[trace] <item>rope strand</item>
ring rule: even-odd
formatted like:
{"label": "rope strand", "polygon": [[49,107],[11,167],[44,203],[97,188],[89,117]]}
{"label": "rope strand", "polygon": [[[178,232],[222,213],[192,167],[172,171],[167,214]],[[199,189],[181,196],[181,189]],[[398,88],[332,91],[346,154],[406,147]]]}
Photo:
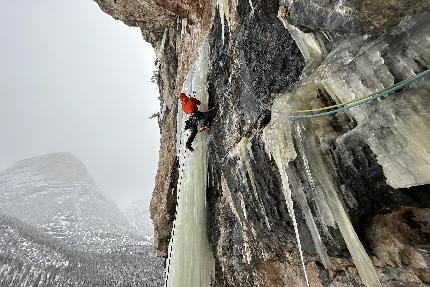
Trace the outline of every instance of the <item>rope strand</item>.
{"label": "rope strand", "polygon": [[[393,93],[400,89],[404,88],[421,79],[429,75],[430,75],[430,69],[428,69],[406,80],[400,82],[391,87],[382,90],[371,94],[361,98],[344,103],[329,106],[320,108],[304,110],[299,110],[293,111],[289,113],[281,111],[273,110],[270,107],[264,106],[276,114],[288,116],[291,119],[297,119],[310,118],[324,116],[333,114],[357,107],[379,98]],[[311,112],[318,112],[320,113],[316,113],[305,115],[299,115],[302,113],[309,113]],[[332,109],[337,107],[337,109],[330,111],[326,111]],[[321,111],[325,111],[326,112],[320,112]]]}

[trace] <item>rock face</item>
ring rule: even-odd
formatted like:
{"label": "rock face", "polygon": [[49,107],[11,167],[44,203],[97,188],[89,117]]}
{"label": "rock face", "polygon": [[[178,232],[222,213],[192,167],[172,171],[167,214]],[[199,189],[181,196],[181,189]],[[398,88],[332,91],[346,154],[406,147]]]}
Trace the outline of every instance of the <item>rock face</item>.
{"label": "rock face", "polygon": [[136,282],[142,285],[151,286],[161,286],[163,269],[162,260],[155,257],[150,243],[145,237],[133,235],[132,228],[124,215],[114,204],[106,200],[98,190],[83,164],[73,155],[66,153],[59,153],[42,156],[20,161],[0,174],[0,286],[130,286]]}
{"label": "rock face", "polygon": [[[165,254],[174,215],[178,162],[175,158],[176,102],[173,96],[181,87],[184,73],[201,41],[186,50],[176,48],[187,42],[187,36],[200,31],[208,38],[210,52],[208,77],[209,107],[216,106],[217,112],[208,142],[208,185],[207,192],[209,237],[216,260],[216,286],[306,286],[308,280],[310,286],[425,286],[428,282],[429,247],[427,209],[430,205],[430,102],[430,87],[428,77],[393,95],[348,111],[329,116],[293,121],[287,116],[299,109],[309,109],[350,102],[389,87],[430,68],[430,26],[429,1],[301,1],[234,1],[222,0],[217,8],[208,17],[190,18],[190,31],[172,27],[164,40],[151,41],[156,47],[160,66],[161,118],[162,143],[159,167],[151,210],[155,226],[155,244],[160,254]],[[181,6],[192,15],[196,8]],[[151,30],[139,24],[146,34]],[[140,14],[152,13],[150,8]]]}
{"label": "rock face", "polygon": [[[373,218],[366,230],[366,238],[368,238],[370,246],[376,256],[375,265],[386,267],[385,276],[391,276],[397,279],[397,281],[409,281],[411,285],[430,284],[430,275],[428,265],[428,253],[426,247],[430,241],[430,232],[429,228],[430,224],[430,209],[426,208],[421,209],[409,207],[404,207],[385,214],[379,214]],[[406,270],[400,276],[398,269]]]}
{"label": "rock face", "polygon": [[418,1],[386,0],[352,1],[338,0],[334,1],[322,0],[311,0],[307,1],[299,0],[285,0],[281,1],[286,8],[289,20],[292,24],[313,30],[320,30],[347,35],[356,34],[372,33],[376,34],[381,33],[387,28],[398,24],[399,20],[407,15],[414,15],[427,10],[430,3],[428,0]]}

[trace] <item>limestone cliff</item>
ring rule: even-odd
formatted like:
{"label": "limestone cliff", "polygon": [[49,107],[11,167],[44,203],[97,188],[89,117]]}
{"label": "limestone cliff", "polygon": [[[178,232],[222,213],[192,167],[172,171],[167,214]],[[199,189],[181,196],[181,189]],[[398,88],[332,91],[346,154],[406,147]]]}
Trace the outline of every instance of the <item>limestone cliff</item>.
{"label": "limestone cliff", "polygon": [[303,0],[273,1],[219,1],[218,7],[212,1],[98,1],[104,11],[128,24],[141,27],[145,39],[153,44],[158,56],[160,78],[161,110],[160,122],[161,138],[160,159],[151,211],[155,226],[155,244],[159,254],[165,255],[175,212],[178,161],[176,157],[176,122],[177,104],[174,95],[179,91],[204,38],[209,42],[209,63],[208,80],[209,106],[217,106],[218,110],[208,142],[208,186],[207,190],[209,239],[216,259],[215,286],[306,286],[306,280],[312,286],[425,286],[430,283],[429,255],[430,159],[430,86],[427,78],[393,95],[345,112],[318,118],[292,121],[286,116],[298,109],[316,108],[352,101],[402,81],[430,67],[430,0],[414,1],[325,1]]}

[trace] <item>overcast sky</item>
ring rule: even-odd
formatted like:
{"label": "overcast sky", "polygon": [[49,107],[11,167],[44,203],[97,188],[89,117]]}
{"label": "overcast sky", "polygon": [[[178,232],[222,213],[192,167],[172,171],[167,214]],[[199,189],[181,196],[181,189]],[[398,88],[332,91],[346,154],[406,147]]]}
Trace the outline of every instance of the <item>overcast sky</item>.
{"label": "overcast sky", "polygon": [[145,199],[147,203],[154,186],[154,179],[158,159],[159,133],[156,120],[147,118],[159,110],[158,88],[150,82],[153,68],[154,54],[150,45],[144,42],[138,28],[131,28],[103,13],[93,0],[0,0],[0,171],[19,160],[43,154],[66,151],[74,154],[82,160],[103,193],[122,207],[133,201]]}

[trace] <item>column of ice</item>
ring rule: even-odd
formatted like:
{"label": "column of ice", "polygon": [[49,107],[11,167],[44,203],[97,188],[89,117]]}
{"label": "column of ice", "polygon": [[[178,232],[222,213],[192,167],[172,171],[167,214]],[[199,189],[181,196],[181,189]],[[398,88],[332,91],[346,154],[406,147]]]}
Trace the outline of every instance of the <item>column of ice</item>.
{"label": "column of ice", "polygon": [[[185,149],[185,143],[189,134],[184,129],[185,116],[180,108],[178,112],[177,149],[180,167],[178,185],[176,218],[174,222],[170,244],[166,269],[166,286],[177,287],[209,287],[214,276],[214,258],[207,237],[206,185],[207,181],[207,159],[206,134],[202,133],[198,134],[193,144],[195,151],[191,153]],[[208,94],[207,89],[208,54],[208,44],[204,43],[200,50],[198,58],[193,68],[189,74],[184,84],[183,90],[188,94],[196,91],[196,97],[202,102],[201,110],[207,109]]]}

